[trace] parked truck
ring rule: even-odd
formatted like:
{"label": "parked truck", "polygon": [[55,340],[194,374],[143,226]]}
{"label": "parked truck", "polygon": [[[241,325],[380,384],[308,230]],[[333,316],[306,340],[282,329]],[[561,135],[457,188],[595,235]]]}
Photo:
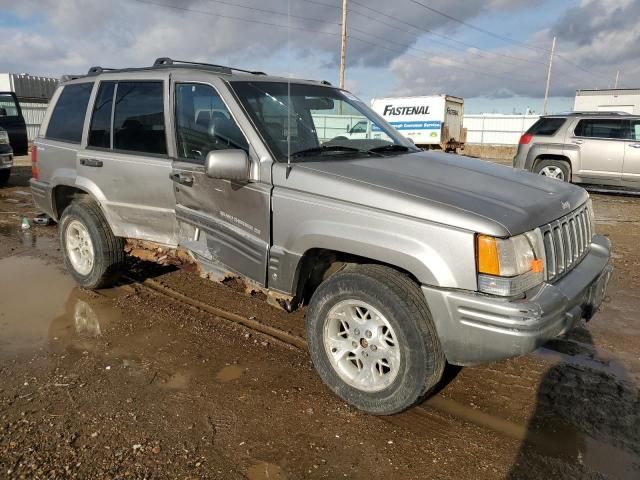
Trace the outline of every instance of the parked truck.
{"label": "parked truck", "polygon": [[443,94],[431,96],[397,97],[377,98],[372,99],[371,105],[374,110],[405,136],[412,140],[414,144],[424,149],[440,148],[445,151],[454,151],[459,148],[463,150],[466,139],[466,131],[463,127],[464,100],[458,97]]}

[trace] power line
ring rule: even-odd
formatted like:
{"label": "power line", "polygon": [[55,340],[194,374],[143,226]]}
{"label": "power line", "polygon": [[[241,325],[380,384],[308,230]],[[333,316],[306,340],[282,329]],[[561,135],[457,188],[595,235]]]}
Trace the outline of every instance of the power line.
{"label": "power line", "polygon": [[[546,66],[547,62],[530,59],[526,59],[492,51],[477,46],[457,39],[450,36],[438,33],[403,20],[371,7],[356,0],[350,0],[351,3],[365,9],[396,21],[404,25],[415,29],[444,39],[466,47],[475,49],[488,54],[522,62]],[[519,45],[533,51],[550,53],[549,49],[518,40],[484,29],[434,8],[416,0],[409,1],[443,17],[472,29],[510,43]],[[569,65],[593,76],[609,80],[602,74],[593,72],[572,61],[563,55],[555,51],[555,57],[562,60]],[[355,14],[399,30],[404,31],[401,27],[383,21],[357,10],[351,8],[350,11]],[[318,0],[302,0],[308,3],[314,4],[336,9],[340,9],[338,5],[326,3]],[[473,55],[490,58],[478,52],[463,50]],[[442,45],[451,46],[441,42]],[[505,63],[512,63],[501,60]]]}
{"label": "power line", "polygon": [[[257,20],[238,17],[190,8],[160,3],[149,0],[134,0],[140,3],[144,3],[186,12],[196,13],[211,16],[272,26],[308,32],[325,34],[335,36],[341,35],[337,33],[295,27]],[[229,5],[259,11],[265,13],[270,13],[287,16],[286,13],[234,4],[223,0],[207,0],[207,1]],[[484,72],[452,66],[445,62],[439,62],[436,60],[430,60],[431,63],[464,70],[472,73],[476,73],[503,79],[506,78]],[[388,40],[390,43],[394,43],[405,48],[415,50],[424,53],[431,54],[431,52],[394,41]],[[374,45],[402,54],[407,53],[402,51],[389,49],[379,44]],[[368,32],[352,27],[352,29],[365,35],[371,36]],[[296,17],[308,20],[318,20],[311,17]],[[363,39],[358,40],[370,44],[374,43]],[[414,55],[410,55],[419,59],[428,60]],[[332,25],[340,26],[340,24],[327,22]]]}
{"label": "power line", "polygon": [[[409,1],[443,17],[477,31],[493,37],[513,44],[517,44],[534,51],[543,51],[547,53],[552,53],[548,48],[532,45],[528,43],[504,36],[477,26],[455,17],[425,4],[417,0],[409,0]],[[596,73],[585,68],[575,63],[562,55],[555,53],[556,57],[561,59],[567,63],[580,70],[596,77],[607,78],[601,74]]]}
{"label": "power line", "polygon": [[[477,46],[437,32],[433,31],[398,18],[359,2],[355,0],[350,0],[350,3],[372,12],[386,17],[404,25],[423,32],[478,51],[461,50],[466,53],[483,58],[495,58],[495,56],[526,63],[541,65],[546,67],[547,63],[539,60],[527,59],[485,49]],[[485,33],[501,38],[510,42],[520,44],[525,47],[535,51],[543,51],[548,53],[549,49],[535,46],[493,33],[487,30]],[[406,33],[403,28],[386,22],[357,10],[350,9],[350,11],[355,14]],[[471,27],[480,31],[484,30],[442,12],[438,11],[419,2],[415,2],[426,8],[453,20]],[[556,52],[555,56],[563,60],[569,64],[581,70],[594,76],[604,78],[600,75],[592,72],[572,62]],[[336,5],[327,3],[316,0],[302,0],[308,3],[314,4],[330,8],[341,9]],[[448,47],[453,48],[452,46],[437,40],[433,40]],[[515,66],[520,65],[502,60],[503,63]],[[574,79],[577,78],[570,74]]]}
{"label": "power line", "polygon": [[[507,78],[482,71],[470,69],[468,68],[455,65],[442,61],[438,61],[431,58],[422,57],[386,46],[378,43],[363,39],[357,36],[349,35],[349,38],[360,41],[360,42],[384,49],[392,52],[399,53],[421,60],[427,63],[446,66],[448,68],[460,70],[467,72],[502,79]],[[519,80],[523,83],[537,83],[537,80]],[[355,30],[353,27],[351,30]],[[399,44],[405,46],[407,45]],[[407,47],[410,48],[414,47]]]}
{"label": "power line", "polygon": [[245,9],[247,10],[273,14],[292,18],[330,24],[331,25],[341,25],[338,23],[327,22],[323,19],[318,18],[301,16],[292,14],[286,12],[282,12],[239,4],[234,3],[222,0],[206,0],[207,2],[220,4]]}
{"label": "power line", "polygon": [[[373,12],[387,17],[405,25],[432,35],[436,36],[463,46],[485,52],[505,58],[528,63],[536,63],[544,65],[546,63],[538,61],[509,55],[488,50],[473,44],[459,40],[451,36],[439,33],[434,31],[414,24],[393,16],[386,14],[386,13],[368,6],[355,0],[351,0],[352,3]],[[469,52],[467,53],[478,54],[477,52]],[[361,15],[365,15],[360,12],[357,12]],[[371,16],[367,18],[373,19]]]}
{"label": "power line", "polygon": [[491,36],[498,39],[512,43],[516,43],[524,46],[528,48],[536,49],[540,49],[544,50],[548,52],[550,50],[540,47],[530,46],[524,42],[519,41],[496,33],[490,31],[469,23],[463,20],[457,18],[444,12],[438,10],[430,6],[424,4],[416,0],[410,0],[411,2],[424,8],[432,12],[442,16],[448,19],[472,29]]}
{"label": "power line", "polygon": [[[339,37],[340,33],[292,26],[258,20],[239,17],[207,11],[155,2],[150,0],[133,0],[139,3],[152,5],[185,12],[193,13],[232,20],[264,25],[312,33],[318,33],[335,37]],[[393,52],[407,55],[432,64],[441,65],[451,68],[466,71],[472,73],[503,79],[507,78],[481,71],[467,68],[432,59],[422,57],[382,45],[374,42],[350,35],[349,38],[353,38],[363,43],[375,46]],[[281,12],[271,11],[246,6],[242,6],[221,0],[210,0],[208,1],[227,4],[247,9],[282,15],[288,15]],[[415,47],[397,42],[386,40],[405,48],[414,50],[429,54],[433,53]],[[372,35],[361,30],[352,27],[353,30],[372,37]],[[319,21],[311,17],[298,17],[307,20]],[[534,83],[534,81],[526,80],[521,80],[526,83]],[[304,0],[313,3],[321,3],[314,0]],[[326,22],[331,25],[341,25],[338,23]],[[323,4],[325,7],[329,4]]]}
{"label": "power line", "polygon": [[306,32],[317,33],[334,36],[339,36],[339,34],[335,32],[329,32],[325,31],[279,24],[252,19],[238,17],[206,11],[194,9],[161,3],[157,3],[149,0],[133,0],[139,3],[147,4],[175,10],[200,14],[209,16],[229,19],[239,21],[259,24]]}

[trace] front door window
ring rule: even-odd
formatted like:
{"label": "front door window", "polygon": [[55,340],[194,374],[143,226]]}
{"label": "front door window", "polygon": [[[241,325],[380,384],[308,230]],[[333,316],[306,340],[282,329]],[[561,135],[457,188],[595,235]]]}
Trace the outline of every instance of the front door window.
{"label": "front door window", "polygon": [[209,85],[182,83],[176,85],[176,122],[178,155],[181,159],[203,163],[208,153],[213,150],[238,149],[249,150],[248,144],[243,134],[216,90]]}

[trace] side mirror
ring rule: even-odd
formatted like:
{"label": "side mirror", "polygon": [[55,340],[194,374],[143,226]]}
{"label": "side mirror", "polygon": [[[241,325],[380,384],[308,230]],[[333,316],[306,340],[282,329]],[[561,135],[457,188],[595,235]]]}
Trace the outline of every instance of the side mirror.
{"label": "side mirror", "polygon": [[230,180],[240,182],[246,182],[249,180],[250,168],[250,162],[246,151],[239,149],[229,149],[227,150],[212,150],[207,155],[205,163],[205,169],[207,176],[213,178]]}

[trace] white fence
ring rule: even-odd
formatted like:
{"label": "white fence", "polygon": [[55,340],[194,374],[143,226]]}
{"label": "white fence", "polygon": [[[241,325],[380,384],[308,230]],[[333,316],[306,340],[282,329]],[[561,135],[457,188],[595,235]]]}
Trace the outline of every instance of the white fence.
{"label": "white fence", "polygon": [[22,102],[21,100],[20,105],[27,128],[28,141],[31,142],[35,139],[39,128],[44,118],[48,103],[38,103]]}
{"label": "white fence", "polygon": [[489,114],[464,114],[463,126],[467,129],[467,144],[496,145],[517,145],[520,137],[525,131],[539,119],[539,115],[511,115]]}
{"label": "white fence", "polygon": [[[517,145],[520,137],[540,117],[536,115],[511,115],[489,114],[465,114],[463,124],[467,131],[467,144],[499,145]],[[319,136],[325,139],[344,133],[362,117],[341,117],[337,115],[335,119],[328,115],[324,115],[321,122],[317,124]],[[44,117],[47,107],[47,103],[32,103],[20,102],[27,127],[29,142],[33,141],[37,134],[40,125]]]}

